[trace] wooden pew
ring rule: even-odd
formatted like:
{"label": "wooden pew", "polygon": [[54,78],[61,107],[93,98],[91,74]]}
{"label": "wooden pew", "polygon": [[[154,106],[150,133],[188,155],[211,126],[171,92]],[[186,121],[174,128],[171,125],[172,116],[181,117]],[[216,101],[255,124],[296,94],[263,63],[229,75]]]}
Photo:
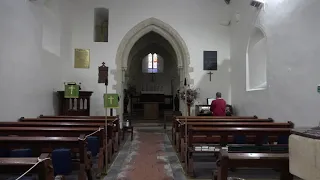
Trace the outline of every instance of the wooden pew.
{"label": "wooden pew", "polygon": [[41,121],[37,122],[0,122],[0,127],[68,127],[73,128],[71,127],[82,128],[95,128],[104,127],[105,125],[105,123],[100,123],[82,122],[81,123],[75,122],[46,122]]}
{"label": "wooden pew", "polygon": [[[65,118],[80,119],[105,119],[105,116],[62,116],[46,115],[40,115],[39,118]],[[107,119],[115,119],[119,117],[116,116],[107,116]]]}
{"label": "wooden pew", "polygon": [[259,118],[255,115],[253,116],[173,116],[173,120],[178,119],[186,119],[184,118],[193,119],[257,119]]}
{"label": "wooden pew", "polygon": [[194,149],[193,145],[197,143],[201,144],[208,143],[212,143],[212,136],[220,136],[220,148],[226,146],[228,143],[228,137],[231,135],[238,135],[255,136],[255,144],[258,146],[264,145],[265,137],[274,136],[289,136],[290,134],[291,128],[264,128],[232,127],[191,127],[187,130],[189,131],[188,136],[187,146],[187,150],[184,154],[186,162],[187,172],[188,174],[192,175],[194,174],[193,169],[193,155]]}
{"label": "wooden pew", "polygon": [[38,175],[38,179],[41,180],[54,180],[54,173],[52,167],[52,163],[49,154],[45,153],[43,153],[38,157],[18,158],[0,158],[0,172],[1,174],[5,174],[10,173],[10,174],[14,173],[18,173],[22,175],[24,173],[29,169],[34,166],[36,166],[30,171],[33,173],[37,173]]}
{"label": "wooden pew", "polygon": [[[22,117],[18,120],[24,122],[37,122],[41,121],[50,122],[89,122],[98,123],[102,123],[106,121],[106,119],[91,119],[75,118],[28,118]],[[116,118],[112,118],[114,119],[107,119],[108,122],[112,122],[118,119]]]}
{"label": "wooden pew", "polygon": [[261,168],[271,168],[280,169],[280,174],[281,172],[280,179],[283,180],[293,180],[293,176],[289,171],[289,157],[288,153],[229,153],[225,150],[221,150],[220,152],[219,159],[217,163],[218,168],[217,175],[217,179],[220,180],[227,180],[229,167],[230,168],[246,167]]}
{"label": "wooden pew", "polygon": [[[188,128],[193,127],[248,127],[267,128],[293,128],[294,124],[290,121],[286,122],[288,123],[282,123],[254,122],[192,122],[188,123]],[[184,144],[185,134],[185,123],[181,124],[178,132],[176,136],[177,141],[176,148],[178,152],[181,152],[181,150]],[[215,138],[217,139],[212,139],[212,143],[217,142],[219,142],[220,138],[219,136],[215,136],[211,138]],[[233,136],[229,136],[228,139],[228,143],[233,142]],[[250,137],[248,138],[252,139],[255,137]]]}
{"label": "wooden pew", "polygon": [[[18,120],[21,122],[44,122],[51,123],[49,122],[55,123],[59,122],[60,123],[87,123],[98,124],[102,124],[106,122],[105,119],[82,119],[64,118],[26,118],[22,117]],[[120,125],[119,118],[115,118],[111,119],[110,117],[110,121],[108,118],[107,122],[109,123],[113,123],[114,124],[113,133],[110,138],[112,139],[113,144],[112,148],[117,152],[121,141],[120,134],[121,136],[120,129]],[[82,117],[86,117],[88,116],[84,116]]]}
{"label": "wooden pew", "polygon": [[[92,169],[90,159],[88,155],[86,144],[86,139],[85,135],[81,135],[78,137],[54,137],[32,136],[0,136],[0,147],[7,149],[13,149],[28,148],[32,149],[33,155],[37,156],[42,153],[51,153],[54,149],[63,148],[61,147],[70,149],[74,153],[79,153],[79,162],[75,164],[75,169],[79,170],[78,179],[81,180],[92,179],[91,175],[92,173]],[[103,169],[104,161],[103,150],[101,149],[98,156],[98,173],[102,173]]]}
{"label": "wooden pew", "polygon": [[[203,123],[208,122],[273,122],[273,119],[270,118],[266,119],[219,119],[215,118],[213,119],[187,119],[187,122],[188,124],[192,122],[199,122]],[[172,136],[173,144],[176,145],[177,143],[176,135],[180,128],[180,125],[184,123],[185,121],[185,119],[175,119],[177,120],[173,121],[172,130]]]}
{"label": "wooden pew", "polygon": [[108,126],[108,143],[106,143],[106,138],[105,129],[103,128],[74,128],[54,127],[56,128],[50,127],[0,127],[0,136],[8,136],[12,135],[21,136],[35,136],[56,137],[79,137],[81,134],[97,136],[99,138],[100,144],[100,151],[103,150],[103,152],[98,152],[103,154],[108,160],[109,161],[104,163],[109,164],[107,163],[111,162],[112,152],[112,139],[109,138],[112,136],[112,130],[113,126]]}

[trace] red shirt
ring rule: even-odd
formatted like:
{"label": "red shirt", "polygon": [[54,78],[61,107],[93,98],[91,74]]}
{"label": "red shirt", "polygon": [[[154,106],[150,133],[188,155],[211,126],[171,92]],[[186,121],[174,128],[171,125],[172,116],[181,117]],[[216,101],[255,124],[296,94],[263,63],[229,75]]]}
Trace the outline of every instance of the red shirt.
{"label": "red shirt", "polygon": [[226,107],[226,103],[224,99],[220,98],[217,99],[212,101],[211,105],[210,110],[213,114],[213,116],[226,116],[226,112],[225,111]]}

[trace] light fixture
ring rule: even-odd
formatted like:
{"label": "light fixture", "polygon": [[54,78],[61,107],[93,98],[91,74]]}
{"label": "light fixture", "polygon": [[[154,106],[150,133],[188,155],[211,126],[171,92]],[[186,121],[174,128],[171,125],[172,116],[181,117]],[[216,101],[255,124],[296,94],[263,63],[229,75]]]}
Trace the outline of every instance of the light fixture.
{"label": "light fixture", "polygon": [[258,8],[262,8],[265,3],[265,0],[252,0],[250,4],[252,6]]}

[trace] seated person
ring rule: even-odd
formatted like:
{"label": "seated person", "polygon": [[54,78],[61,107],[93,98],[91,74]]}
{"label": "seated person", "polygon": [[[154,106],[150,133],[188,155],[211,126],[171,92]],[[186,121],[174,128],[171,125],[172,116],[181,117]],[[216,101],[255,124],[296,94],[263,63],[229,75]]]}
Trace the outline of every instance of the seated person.
{"label": "seated person", "polygon": [[212,111],[213,116],[226,116],[226,101],[220,97],[222,97],[222,96],[220,92],[217,92],[216,95],[216,99],[212,101],[210,109],[211,113]]}

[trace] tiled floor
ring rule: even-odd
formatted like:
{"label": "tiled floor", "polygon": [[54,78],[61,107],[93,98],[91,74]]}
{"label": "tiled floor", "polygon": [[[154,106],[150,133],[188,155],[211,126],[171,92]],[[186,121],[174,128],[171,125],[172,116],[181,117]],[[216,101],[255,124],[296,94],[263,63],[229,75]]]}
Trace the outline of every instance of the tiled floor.
{"label": "tiled floor", "polygon": [[[108,171],[108,175],[103,179],[108,180],[142,180],[146,179],[151,180],[166,180],[164,179],[182,180],[191,179],[186,177],[176,153],[171,144],[169,137],[171,137],[170,132],[170,126],[168,131],[164,131],[162,127],[145,126],[141,127],[135,127],[134,134],[134,140],[131,142],[129,137]],[[240,177],[249,180],[272,180],[279,179],[279,173],[273,170],[267,169],[241,169],[234,172],[229,172],[229,175],[233,177]],[[194,165],[196,176],[194,179],[200,180],[211,179],[212,175],[212,171],[216,168],[215,163],[215,159],[211,158],[211,159],[206,156],[196,156]]]}
{"label": "tiled floor", "polygon": [[133,180],[184,180],[186,179],[184,175],[183,170],[173,150],[169,140],[166,134],[162,132],[157,129],[150,129],[149,127],[141,128],[134,130],[134,141],[127,140],[114,162],[111,166],[109,170],[108,174],[104,179]]}

